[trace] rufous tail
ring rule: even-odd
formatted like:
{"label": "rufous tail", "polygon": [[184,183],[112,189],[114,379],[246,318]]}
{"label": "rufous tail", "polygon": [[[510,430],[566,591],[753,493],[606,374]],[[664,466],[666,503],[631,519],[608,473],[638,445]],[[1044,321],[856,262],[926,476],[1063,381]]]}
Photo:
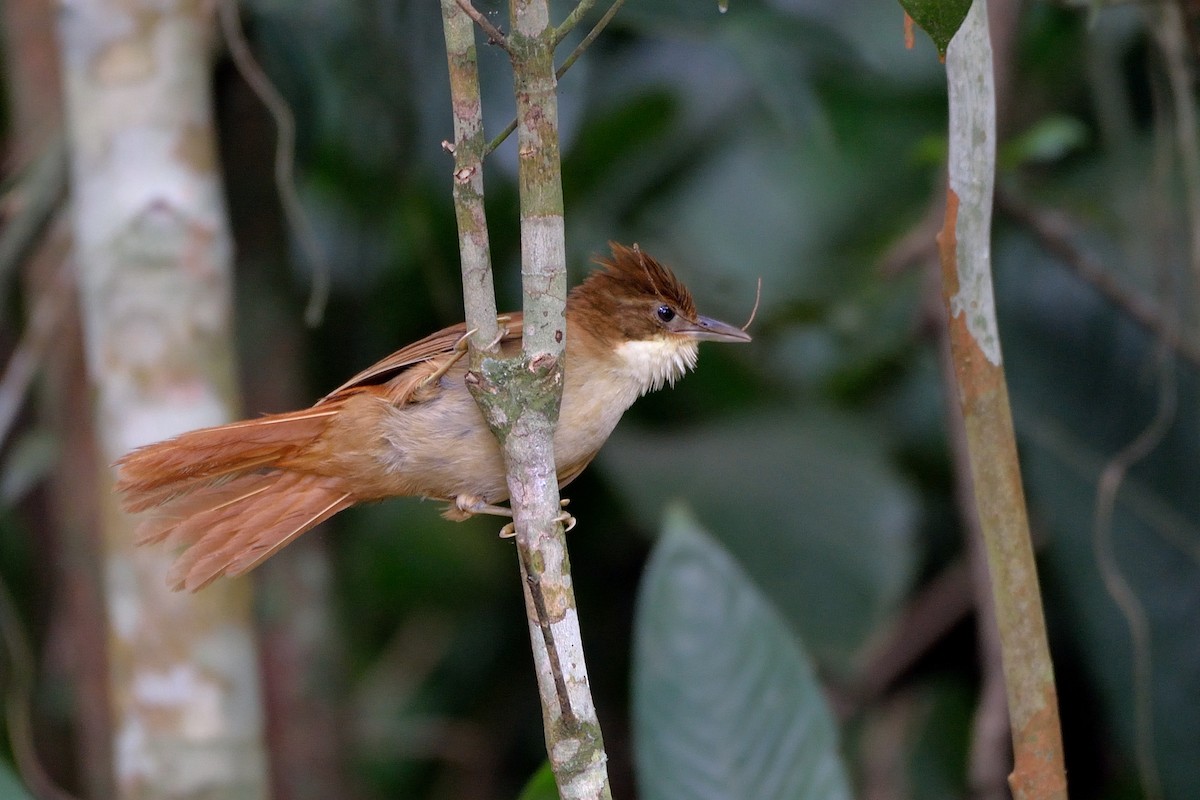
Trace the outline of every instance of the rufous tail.
{"label": "rufous tail", "polygon": [[235,576],[249,571],[304,532],[355,503],[356,499],[339,478],[288,469],[297,455],[323,433],[336,409],[317,408],[195,431],[133,451],[118,461],[117,489],[127,512],[148,512],[137,531],[137,544],[163,543],[184,550],[168,572],[167,582],[175,590],[197,591],[222,575]]}

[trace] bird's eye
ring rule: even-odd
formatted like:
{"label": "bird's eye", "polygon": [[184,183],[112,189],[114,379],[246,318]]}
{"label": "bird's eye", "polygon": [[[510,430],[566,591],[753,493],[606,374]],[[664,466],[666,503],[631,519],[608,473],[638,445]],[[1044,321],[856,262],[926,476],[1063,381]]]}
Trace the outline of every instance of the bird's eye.
{"label": "bird's eye", "polygon": [[670,323],[676,316],[676,312],[669,306],[664,304],[664,305],[659,306],[656,312],[658,319],[664,323]]}

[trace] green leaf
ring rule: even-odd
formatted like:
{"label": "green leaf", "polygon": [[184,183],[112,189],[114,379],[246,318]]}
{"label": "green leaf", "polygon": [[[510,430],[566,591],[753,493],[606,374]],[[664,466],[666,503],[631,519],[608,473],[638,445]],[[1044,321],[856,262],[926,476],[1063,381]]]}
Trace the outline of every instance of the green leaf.
{"label": "green leaf", "polygon": [[752,419],[657,435],[624,427],[601,454],[601,466],[643,520],[658,518],[665,503],[683,497],[742,564],[791,623],[826,668],[845,674],[869,636],[895,611],[909,587],[914,565],[917,512],[914,495],[886,458],[884,438],[870,426],[845,415],[808,407],[791,413],[763,412]]}
{"label": "green leaf", "polygon": [[1003,145],[998,157],[1003,169],[1010,170],[1029,163],[1040,164],[1052,163],[1080,149],[1088,143],[1089,133],[1084,123],[1074,117],[1058,114],[1041,119],[1026,131]]}
{"label": "green leaf", "polygon": [[0,761],[0,800],[33,800],[32,796],[15,775],[8,763]]}
{"label": "green leaf", "polygon": [[530,779],[517,800],[559,800],[560,797],[550,763],[546,761]]}
{"label": "green leaf", "polygon": [[900,0],[900,4],[917,25],[925,31],[933,41],[940,55],[944,57],[948,44],[961,25],[971,5],[971,0]]}
{"label": "green leaf", "polygon": [[734,560],[678,507],[669,513],[665,533],[655,549],[644,576],[636,611],[633,674],[633,730],[640,796],[647,800],[760,800],[851,798],[850,790],[838,752],[837,731],[809,662],[787,626]]}

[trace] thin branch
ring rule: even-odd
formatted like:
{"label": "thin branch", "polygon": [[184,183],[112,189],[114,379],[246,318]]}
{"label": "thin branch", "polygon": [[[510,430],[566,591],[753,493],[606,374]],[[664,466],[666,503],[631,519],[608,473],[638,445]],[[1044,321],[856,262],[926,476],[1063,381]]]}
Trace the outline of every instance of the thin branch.
{"label": "thin branch", "polygon": [[485,157],[493,152],[516,130],[517,124],[515,116],[497,136],[492,139],[485,147],[484,152]]}
{"label": "thin branch", "polygon": [[561,650],[556,641],[551,615],[546,603],[542,583],[531,560],[532,548],[518,547],[518,553],[521,571],[528,593],[528,597],[535,611],[534,617],[541,634],[544,648],[549,657],[547,661],[559,708],[561,721],[569,731],[578,731],[580,721],[574,709],[566,679]]}
{"label": "thin branch", "polygon": [[[556,78],[561,78],[577,60],[591,45],[612,20],[623,5],[626,0],[615,0],[610,7],[584,38],[571,52],[556,71]],[[556,42],[561,41],[561,36]]]}
{"label": "thin branch", "polygon": [[15,600],[4,581],[0,581],[0,639],[8,653],[9,669],[8,686],[5,696],[5,721],[8,735],[19,774],[32,793],[40,800],[77,800],[74,796],[61,789],[48,774],[37,751],[31,713],[35,683],[35,661],[28,637],[20,619]]}
{"label": "thin branch", "polygon": [[851,719],[880,698],[957,625],[966,620],[973,611],[974,601],[971,584],[971,575],[965,560],[950,563],[923,585],[918,593],[910,599],[877,645],[873,647],[849,691],[835,694],[834,709],[841,720]]}
{"label": "thin branch", "polygon": [[6,288],[18,266],[36,243],[65,196],[67,169],[67,150],[61,130],[15,184],[7,188],[6,205],[15,205],[15,210],[0,229],[0,309],[6,304]]}
{"label": "thin branch", "polygon": [[454,154],[453,195],[458,229],[465,318],[468,330],[475,331],[471,339],[470,363],[473,370],[479,369],[482,353],[496,341],[498,330],[493,271],[490,256],[490,243],[485,209],[482,160],[485,143],[474,28],[468,14],[456,0],[442,0],[441,5],[446,43],[455,141],[447,147]]}
{"label": "thin branch", "polygon": [[580,0],[572,11],[554,31],[552,38],[553,46],[556,47],[560,44],[591,10],[595,4],[596,0]]}
{"label": "thin branch", "polygon": [[456,0],[459,7],[487,34],[489,43],[499,46],[512,57],[513,53],[504,34],[473,6],[470,0]]}
{"label": "thin branch", "polygon": [[71,297],[70,272],[61,259],[46,287],[35,300],[24,334],[13,351],[0,379],[0,446],[4,443],[23,404],[47,349],[53,341]]}
{"label": "thin branch", "polygon": [[306,324],[315,327],[321,322],[330,292],[330,266],[323,257],[311,222],[301,203],[296,187],[294,170],[296,125],[291,109],[254,57],[240,24],[236,0],[218,0],[218,14],[223,34],[231,57],[239,73],[275,121],[277,135],[274,162],[274,180],[284,215],[312,268],[313,282],[305,315]]}
{"label": "thin branch", "polygon": [[[561,79],[564,75],[607,26],[624,4],[626,0],[615,0],[611,6],[586,36],[573,50],[555,72],[555,79]],[[516,130],[517,121],[514,117],[501,132],[488,143],[483,152],[483,158],[491,154]]]}
{"label": "thin branch", "polygon": [[1075,227],[1063,212],[1039,210],[1027,205],[1008,193],[1002,191],[997,193],[997,208],[1029,230],[1044,249],[1100,293],[1130,319],[1182,357],[1200,367],[1200,343],[1184,335],[1178,325],[1170,324],[1164,319],[1163,310],[1152,299],[1129,287],[1122,285],[1111,270],[1107,268],[1097,259],[1073,243]]}

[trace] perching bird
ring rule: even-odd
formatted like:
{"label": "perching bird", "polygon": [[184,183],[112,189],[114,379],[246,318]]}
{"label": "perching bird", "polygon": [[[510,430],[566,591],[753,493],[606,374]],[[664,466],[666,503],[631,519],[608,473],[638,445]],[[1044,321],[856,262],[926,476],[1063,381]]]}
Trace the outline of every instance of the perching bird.
{"label": "perching bird", "polygon": [[[119,460],[118,488],[126,511],[148,513],[138,532],[139,545],[162,542],[185,549],[167,574],[172,588],[196,591],[223,575],[243,575],[310,528],[353,505],[401,495],[448,500],[445,517],[459,521],[478,513],[506,513],[497,504],[509,498],[501,451],[465,383],[465,325],[455,325],[409,345],[362,372],[309,408],[195,431],[134,450]],[[564,388],[554,447],[560,488],[571,481],[591,462],[626,410],[641,395],[673,383],[695,365],[699,340],[745,342],[752,338],[741,329],[697,314],[690,292],[667,268],[637,248],[612,244],[612,255],[567,298]],[[516,354],[521,344],[522,314],[503,316],[499,344],[504,355]]]}

